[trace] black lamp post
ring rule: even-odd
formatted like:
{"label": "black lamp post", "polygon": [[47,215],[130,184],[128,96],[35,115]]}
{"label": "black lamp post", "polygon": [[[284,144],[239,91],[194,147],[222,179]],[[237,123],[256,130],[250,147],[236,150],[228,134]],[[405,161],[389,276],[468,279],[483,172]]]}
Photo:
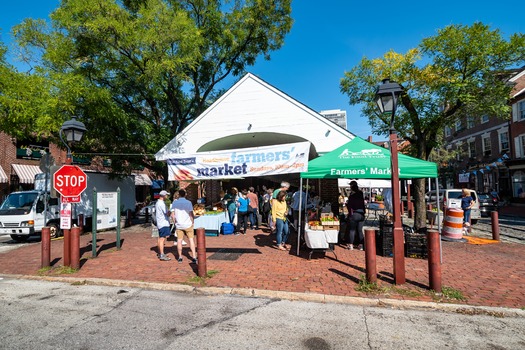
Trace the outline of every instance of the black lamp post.
{"label": "black lamp post", "polygon": [[[63,142],[67,149],[66,164],[72,164],[72,157],[71,150],[69,146],[68,142],[79,142],[81,139],[85,131],[87,130],[83,122],[77,121],[74,115],[71,120],[65,121],[62,125],[59,134],[61,141]],[[63,139],[65,134],[65,140]]]}
{"label": "black lamp post", "polygon": [[376,102],[381,114],[390,114],[390,140],[391,162],[391,182],[392,190],[393,218],[394,268],[394,276],[395,284],[405,284],[404,238],[404,236],[401,219],[401,212],[400,208],[401,202],[399,182],[398,150],[397,139],[397,133],[394,127],[394,118],[397,106],[397,100],[404,90],[398,83],[392,82],[388,79],[384,79],[381,85],[378,86],[376,92]]}

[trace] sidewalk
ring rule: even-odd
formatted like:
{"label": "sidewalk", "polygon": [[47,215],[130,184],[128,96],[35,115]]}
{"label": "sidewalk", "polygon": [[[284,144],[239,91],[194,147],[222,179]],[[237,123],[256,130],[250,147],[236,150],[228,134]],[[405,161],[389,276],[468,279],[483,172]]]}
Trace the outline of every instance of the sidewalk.
{"label": "sidewalk", "polygon": [[[525,308],[525,244],[501,243],[481,245],[442,241],[442,285],[460,293],[466,300],[445,298],[449,293],[438,299],[429,291],[428,260],[405,258],[407,284],[399,286],[393,285],[393,258],[377,256],[378,287],[383,288],[380,294],[368,294],[355,290],[365,273],[365,252],[356,250],[350,251],[336,245],[337,260],[331,252],[313,254],[312,259],[308,261],[308,251],[304,248],[298,257],[294,246],[290,252],[275,250],[273,238],[267,231],[260,230],[237,236],[206,237],[207,272],[216,273],[205,281],[205,286],[305,293],[317,293],[327,295],[373,298],[383,298],[497,307]],[[63,262],[63,239],[51,241],[51,264],[55,268],[40,275],[59,276],[81,278],[94,278],[202,286],[201,280],[197,278],[197,266],[190,263],[188,246],[184,247],[184,261],[181,265],[175,260],[176,249],[170,240],[166,252],[173,260],[166,262],[159,261],[156,256],[156,238],[152,238],[149,224],[140,224],[121,230],[122,250],[115,249],[116,232],[98,233],[97,238],[98,258],[91,258],[91,233],[81,236],[81,269],[73,274],[56,274]],[[35,243],[0,254],[0,274],[15,275],[39,275],[41,256],[41,244]]]}

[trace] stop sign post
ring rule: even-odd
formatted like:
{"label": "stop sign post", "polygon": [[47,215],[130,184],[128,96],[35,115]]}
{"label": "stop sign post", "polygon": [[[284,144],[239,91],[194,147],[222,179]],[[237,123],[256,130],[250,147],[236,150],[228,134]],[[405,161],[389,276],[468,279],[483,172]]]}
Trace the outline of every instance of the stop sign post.
{"label": "stop sign post", "polygon": [[77,166],[71,165],[64,165],[56,171],[53,176],[53,186],[56,191],[63,197],[79,197],[82,192],[86,189],[87,185],[87,176],[82,169]]}

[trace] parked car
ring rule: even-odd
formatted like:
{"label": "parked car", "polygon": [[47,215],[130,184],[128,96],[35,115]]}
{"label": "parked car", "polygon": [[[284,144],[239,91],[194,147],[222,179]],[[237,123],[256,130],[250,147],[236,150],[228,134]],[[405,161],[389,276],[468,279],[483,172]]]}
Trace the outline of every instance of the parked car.
{"label": "parked car", "polygon": [[482,193],[478,194],[479,203],[481,216],[490,216],[490,212],[499,210],[498,209],[498,199],[488,193]]}
{"label": "parked car", "polygon": [[[444,211],[448,208],[461,208],[462,189],[439,189],[440,208]],[[477,192],[475,190],[471,190],[471,196],[474,200],[474,204],[471,210],[471,223],[475,225],[480,218],[481,220],[480,204]],[[433,190],[426,193],[425,198],[428,204],[432,204],[435,208],[436,204],[436,192],[437,191]]]}
{"label": "parked car", "polygon": [[146,209],[148,214],[150,217],[155,207],[156,201],[152,201],[147,205],[140,209],[137,215],[140,216],[145,216],[146,214]]}

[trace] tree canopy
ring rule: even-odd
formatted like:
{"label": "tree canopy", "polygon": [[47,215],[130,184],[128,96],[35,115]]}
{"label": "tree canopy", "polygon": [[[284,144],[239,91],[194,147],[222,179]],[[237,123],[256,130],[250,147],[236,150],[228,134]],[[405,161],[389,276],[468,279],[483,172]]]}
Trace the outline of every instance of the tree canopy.
{"label": "tree canopy", "polygon": [[270,52],[281,47],[292,25],[290,0],[263,1],[257,0],[222,1],[218,0],[63,0],[59,8],[51,14],[51,22],[28,19],[14,28],[15,37],[27,60],[31,60],[34,69],[23,78],[41,80],[38,85],[47,98],[42,101],[49,116],[59,122],[47,124],[39,122],[43,115],[40,111],[26,115],[12,110],[6,116],[11,127],[4,129],[11,133],[15,131],[14,126],[25,120],[39,136],[57,132],[61,123],[75,114],[89,129],[80,147],[95,153],[111,154],[112,166],[117,171],[136,164],[153,168],[152,158],[143,157],[155,153],[209,106],[221,93],[220,84],[227,77],[240,75],[261,56],[270,60]]}
{"label": "tree canopy", "polygon": [[[481,23],[475,23],[471,25],[451,25],[439,30],[435,36],[423,39],[419,46],[403,54],[390,51],[380,58],[373,59],[363,58],[358,65],[346,72],[341,80],[341,91],[349,97],[350,104],[362,104],[362,115],[367,117],[374,133],[387,135],[390,124],[389,116],[379,115],[374,100],[375,90],[381,80],[387,77],[403,86],[404,90],[399,102],[394,125],[401,138],[410,141],[412,154],[419,158],[427,160],[432,150],[439,146],[445,126],[452,126],[456,120],[468,116],[478,116],[486,114],[507,119],[510,115],[510,107],[507,103],[512,88],[507,82],[509,75],[509,69],[521,66],[525,63],[525,34],[512,34],[507,41],[499,31]],[[425,227],[424,188],[424,182],[418,181],[416,185],[416,227]]]}

